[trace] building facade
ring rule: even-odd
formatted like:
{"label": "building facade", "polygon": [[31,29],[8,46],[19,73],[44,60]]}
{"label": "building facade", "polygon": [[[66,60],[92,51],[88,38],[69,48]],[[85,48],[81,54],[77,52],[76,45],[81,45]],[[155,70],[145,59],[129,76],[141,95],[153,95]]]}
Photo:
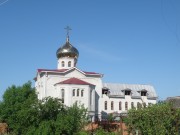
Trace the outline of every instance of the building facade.
{"label": "building facade", "polygon": [[113,112],[122,113],[127,112],[128,109],[136,107],[147,106],[150,104],[156,104],[157,96],[154,87],[150,85],[141,85],[113,83],[103,83],[102,80],[103,74],[100,73],[84,71],[77,68],[76,65],[78,60],[79,52],[74,46],[70,44],[69,38],[69,34],[67,34],[66,43],[58,49],[56,53],[57,59],[57,69],[38,69],[35,79],[35,85],[36,91],[40,100],[48,96],[62,99],[62,102],[67,106],[72,106],[76,102],[81,105],[88,109],[89,114],[94,118],[98,116],[100,118],[110,113],[115,113]]}

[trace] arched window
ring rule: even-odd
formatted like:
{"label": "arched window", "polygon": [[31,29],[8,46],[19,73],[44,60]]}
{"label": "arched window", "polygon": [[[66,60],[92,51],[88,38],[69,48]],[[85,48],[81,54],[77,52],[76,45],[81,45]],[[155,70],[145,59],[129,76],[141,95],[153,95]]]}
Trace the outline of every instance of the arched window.
{"label": "arched window", "polygon": [[79,89],[77,89],[77,96],[79,96]]}
{"label": "arched window", "polygon": [[90,105],[94,104],[93,103],[93,90],[90,90]]}
{"label": "arched window", "polygon": [[75,96],[75,89],[73,89],[73,96]]}
{"label": "arched window", "polygon": [[131,108],[134,108],[134,102],[131,102]]}
{"label": "arched window", "polygon": [[65,96],[64,89],[61,89],[61,93],[62,103],[64,103],[64,98]]}
{"label": "arched window", "polygon": [[119,110],[122,110],[122,104],[120,100],[119,105]]}
{"label": "arched window", "polygon": [[115,102],[111,101],[111,110],[114,110],[114,103]]}
{"label": "arched window", "polygon": [[65,62],[63,60],[61,63],[62,67],[66,66],[65,65]]}
{"label": "arched window", "polygon": [[84,95],[84,90],[81,90],[81,97],[85,96]]}
{"label": "arched window", "polygon": [[68,67],[71,67],[71,61],[68,62]]}
{"label": "arched window", "polygon": [[125,102],[125,110],[128,110],[128,102]]}
{"label": "arched window", "polygon": [[144,108],[147,107],[146,103],[144,102],[143,101],[142,105]]}
{"label": "arched window", "polygon": [[137,104],[137,108],[142,108],[142,104],[138,102]]}
{"label": "arched window", "polygon": [[104,104],[104,109],[107,110],[107,101],[105,101]]}

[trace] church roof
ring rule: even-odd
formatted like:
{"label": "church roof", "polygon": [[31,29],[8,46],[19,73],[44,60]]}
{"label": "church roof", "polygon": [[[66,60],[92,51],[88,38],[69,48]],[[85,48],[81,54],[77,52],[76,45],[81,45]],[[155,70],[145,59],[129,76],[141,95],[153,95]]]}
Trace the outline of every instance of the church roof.
{"label": "church roof", "polygon": [[127,84],[111,83],[103,83],[103,88],[109,89],[110,93],[110,96],[122,96],[122,97],[124,96],[124,92],[122,91],[127,90],[131,90],[132,96],[132,98],[139,98],[141,97],[140,92],[141,91],[147,91],[147,98],[157,98],[157,95],[153,86],[149,85],[132,84]]}
{"label": "church roof", "polygon": [[70,57],[76,57],[76,59],[79,55],[79,53],[77,49],[70,44],[69,40],[67,40],[67,41],[63,46],[58,49],[56,53],[57,57],[58,58],[67,56]]}
{"label": "church roof", "polygon": [[37,69],[38,72],[47,72],[45,71],[49,72],[47,71],[54,72],[64,72],[68,70],[69,69]]}
{"label": "church roof", "polygon": [[36,70],[39,72],[37,73],[44,72],[53,72],[64,73],[69,71],[73,69],[76,69],[83,73],[87,75],[102,75],[102,74],[94,72],[92,72],[82,71],[78,69],[75,67],[74,67],[70,69],[40,69]]}
{"label": "church roof", "polygon": [[92,84],[87,82],[74,77],[69,79],[68,79],[61,82],[55,84],[55,85],[58,84],[70,84],[83,85],[94,85]]}

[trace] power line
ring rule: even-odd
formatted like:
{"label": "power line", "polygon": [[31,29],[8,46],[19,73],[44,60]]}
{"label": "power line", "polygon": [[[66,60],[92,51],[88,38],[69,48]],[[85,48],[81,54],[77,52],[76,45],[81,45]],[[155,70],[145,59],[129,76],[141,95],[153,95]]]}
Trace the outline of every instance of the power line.
{"label": "power line", "polygon": [[[164,6],[164,5],[163,1],[165,0],[161,0],[161,12],[162,18],[170,32],[174,35],[177,41],[177,43],[179,43],[180,45],[180,39],[178,33],[178,28],[177,15],[177,10],[175,11],[176,15],[175,13],[175,20],[176,18],[175,23],[176,23],[175,30],[172,29],[167,21],[167,20],[164,14],[164,8],[163,10]],[[174,5],[171,3],[172,8],[175,10],[176,9]]]}
{"label": "power line", "polygon": [[8,2],[10,0],[7,0],[0,2],[0,6],[1,6]]}

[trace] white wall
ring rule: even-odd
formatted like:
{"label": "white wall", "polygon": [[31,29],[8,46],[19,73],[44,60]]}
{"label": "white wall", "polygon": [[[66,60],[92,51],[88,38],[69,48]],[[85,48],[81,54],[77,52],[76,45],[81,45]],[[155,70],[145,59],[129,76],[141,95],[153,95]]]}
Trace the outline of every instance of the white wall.
{"label": "white wall", "polygon": [[[148,105],[148,103],[155,104],[156,102],[156,100],[148,100],[146,96],[143,96],[140,98],[147,99],[143,101],[142,99],[134,99],[130,97],[132,96],[128,95],[124,97],[110,97],[104,94],[103,95],[101,99],[100,98],[101,102],[101,110],[102,112],[111,113],[116,112],[120,113],[126,111],[125,106],[125,102],[129,103],[128,104],[128,109],[131,109],[131,105],[132,101],[134,103],[134,107],[138,108],[137,107],[138,102],[142,104],[142,103],[146,103],[147,107]],[[114,108],[115,109],[111,110],[111,101],[115,102],[114,103]],[[107,110],[105,110],[105,101],[107,101]],[[119,110],[119,102],[121,102],[121,108],[123,109]]]}

